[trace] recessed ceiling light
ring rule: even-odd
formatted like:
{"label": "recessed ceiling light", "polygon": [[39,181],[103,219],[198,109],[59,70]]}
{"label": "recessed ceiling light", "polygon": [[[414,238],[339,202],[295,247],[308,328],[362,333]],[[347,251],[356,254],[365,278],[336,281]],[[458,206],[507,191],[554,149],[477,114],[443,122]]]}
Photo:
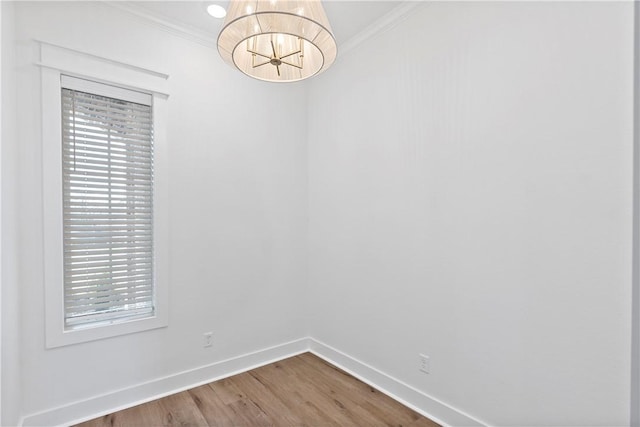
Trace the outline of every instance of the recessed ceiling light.
{"label": "recessed ceiling light", "polygon": [[212,16],[215,18],[224,18],[226,15],[226,10],[221,6],[216,4],[212,4],[207,7],[207,12]]}

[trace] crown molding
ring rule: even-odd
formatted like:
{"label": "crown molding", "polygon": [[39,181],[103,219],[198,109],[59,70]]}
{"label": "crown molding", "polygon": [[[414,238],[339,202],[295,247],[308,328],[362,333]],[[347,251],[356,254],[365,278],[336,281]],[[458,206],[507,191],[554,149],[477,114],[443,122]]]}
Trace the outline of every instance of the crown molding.
{"label": "crown molding", "polygon": [[[158,14],[126,1],[106,0],[103,4],[113,7],[145,21],[171,34],[213,49],[217,49],[217,35],[213,35],[202,30],[184,23],[172,22],[168,17]],[[369,39],[394,27],[405,19],[413,11],[429,3],[423,0],[416,0],[412,1],[400,1],[397,6],[338,47],[338,56],[344,55]]]}
{"label": "crown molding", "polygon": [[157,27],[166,32],[179,37],[202,45],[213,49],[217,49],[217,35],[211,35],[210,33],[184,23],[179,23],[173,22],[167,17],[163,15],[155,13],[146,9],[126,1],[108,0],[102,3],[128,13],[133,16]]}
{"label": "crown molding", "polygon": [[344,54],[352,50],[369,39],[377,35],[385,32],[393,28],[408,17],[410,13],[428,4],[428,2],[423,0],[415,0],[413,1],[402,1],[394,8],[345,42],[339,48],[339,54]]}

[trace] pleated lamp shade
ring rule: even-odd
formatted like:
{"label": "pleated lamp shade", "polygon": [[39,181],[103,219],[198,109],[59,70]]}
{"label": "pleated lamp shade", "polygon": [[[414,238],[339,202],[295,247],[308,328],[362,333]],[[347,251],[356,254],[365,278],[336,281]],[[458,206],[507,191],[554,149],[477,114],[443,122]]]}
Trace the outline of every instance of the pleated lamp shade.
{"label": "pleated lamp shade", "polygon": [[302,80],[313,76],[327,69],[335,60],[337,53],[337,47],[331,28],[320,0],[231,0],[223,27],[218,38],[218,50],[224,60],[244,73],[257,79],[274,82],[289,82]]}

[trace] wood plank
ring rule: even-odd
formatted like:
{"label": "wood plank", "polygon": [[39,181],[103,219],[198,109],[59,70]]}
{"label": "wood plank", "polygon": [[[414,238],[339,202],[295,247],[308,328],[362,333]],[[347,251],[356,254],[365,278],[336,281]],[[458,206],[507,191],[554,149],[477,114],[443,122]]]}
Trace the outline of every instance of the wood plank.
{"label": "wood plank", "polygon": [[367,426],[439,427],[439,425],[355,378],[338,368],[309,353],[305,353],[234,376],[151,402],[91,420],[79,425],[83,427],[195,426],[227,427],[310,426],[336,427]]}
{"label": "wood plank", "polygon": [[252,371],[251,374],[254,378],[264,384],[269,384],[274,393],[278,394],[283,399],[283,403],[288,407],[300,412],[300,418],[312,425],[333,426],[343,426],[348,425],[348,418],[338,416],[334,411],[328,410],[333,408],[328,408],[324,399],[317,394],[317,390],[311,388],[305,379],[301,379],[296,375],[276,363]]}
{"label": "wood plank", "polygon": [[208,425],[214,427],[230,427],[238,425],[240,421],[233,410],[228,407],[209,385],[205,385],[189,390],[188,392],[196,405],[206,420]]}
{"label": "wood plank", "polygon": [[188,392],[182,392],[162,398],[157,401],[163,412],[164,418],[163,426],[183,426],[190,425],[207,426],[207,422]]}
{"label": "wood plank", "polygon": [[320,408],[336,423],[341,426],[374,425],[380,421],[361,412],[356,409],[357,404],[348,394],[340,394],[335,391],[333,382],[326,374],[332,372],[314,372],[306,366],[300,365],[298,360],[292,358],[283,363],[283,370],[292,372],[296,387],[300,388],[307,396],[307,398]]}
{"label": "wood plank", "polygon": [[317,372],[320,376],[313,376],[316,383],[320,385],[324,383],[330,386],[330,392],[344,397],[343,401],[347,399],[344,403],[349,406],[360,409],[356,411],[360,417],[365,417],[367,413],[372,416],[366,418],[393,424],[399,423],[404,425],[412,423],[422,417],[420,414],[400,404],[388,396],[363,382],[359,381],[344,371],[332,365],[313,355],[307,353],[299,356],[291,363],[294,367],[296,363],[304,363],[305,367],[299,368],[305,371],[311,369],[312,372]]}
{"label": "wood plank", "polygon": [[[269,426],[273,424],[268,416],[246,396],[244,392],[238,388],[228,378],[207,385],[212,390],[214,394],[225,406],[225,410],[228,414],[234,426],[254,425],[259,426]],[[212,413],[208,416],[215,418],[221,415]]]}
{"label": "wood plank", "polygon": [[232,404],[241,400],[245,397],[241,390],[234,386],[229,378],[227,378],[208,384],[209,387],[213,389],[216,395],[220,398],[223,403],[227,405]]}
{"label": "wood plank", "polygon": [[144,424],[149,425],[164,425],[165,421],[162,410],[157,401],[153,401],[148,403],[140,405],[82,423],[77,425],[84,427],[118,427]]}
{"label": "wood plank", "polygon": [[297,425],[302,426],[304,423],[297,413],[283,403],[282,398],[268,386],[255,379],[249,371],[235,376],[230,379],[236,386],[244,391],[251,402],[252,402],[264,412],[270,415],[271,419],[276,426],[292,426]]}

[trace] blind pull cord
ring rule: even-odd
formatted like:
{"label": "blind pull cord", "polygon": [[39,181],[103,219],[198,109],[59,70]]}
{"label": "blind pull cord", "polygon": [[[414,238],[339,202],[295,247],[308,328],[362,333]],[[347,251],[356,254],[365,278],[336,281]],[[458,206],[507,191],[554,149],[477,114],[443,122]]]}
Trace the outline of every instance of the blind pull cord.
{"label": "blind pull cord", "polygon": [[73,132],[73,170],[75,173],[76,169],[76,122],[77,118],[76,111],[76,92],[74,91],[73,90],[72,95],[73,125],[72,124]]}

